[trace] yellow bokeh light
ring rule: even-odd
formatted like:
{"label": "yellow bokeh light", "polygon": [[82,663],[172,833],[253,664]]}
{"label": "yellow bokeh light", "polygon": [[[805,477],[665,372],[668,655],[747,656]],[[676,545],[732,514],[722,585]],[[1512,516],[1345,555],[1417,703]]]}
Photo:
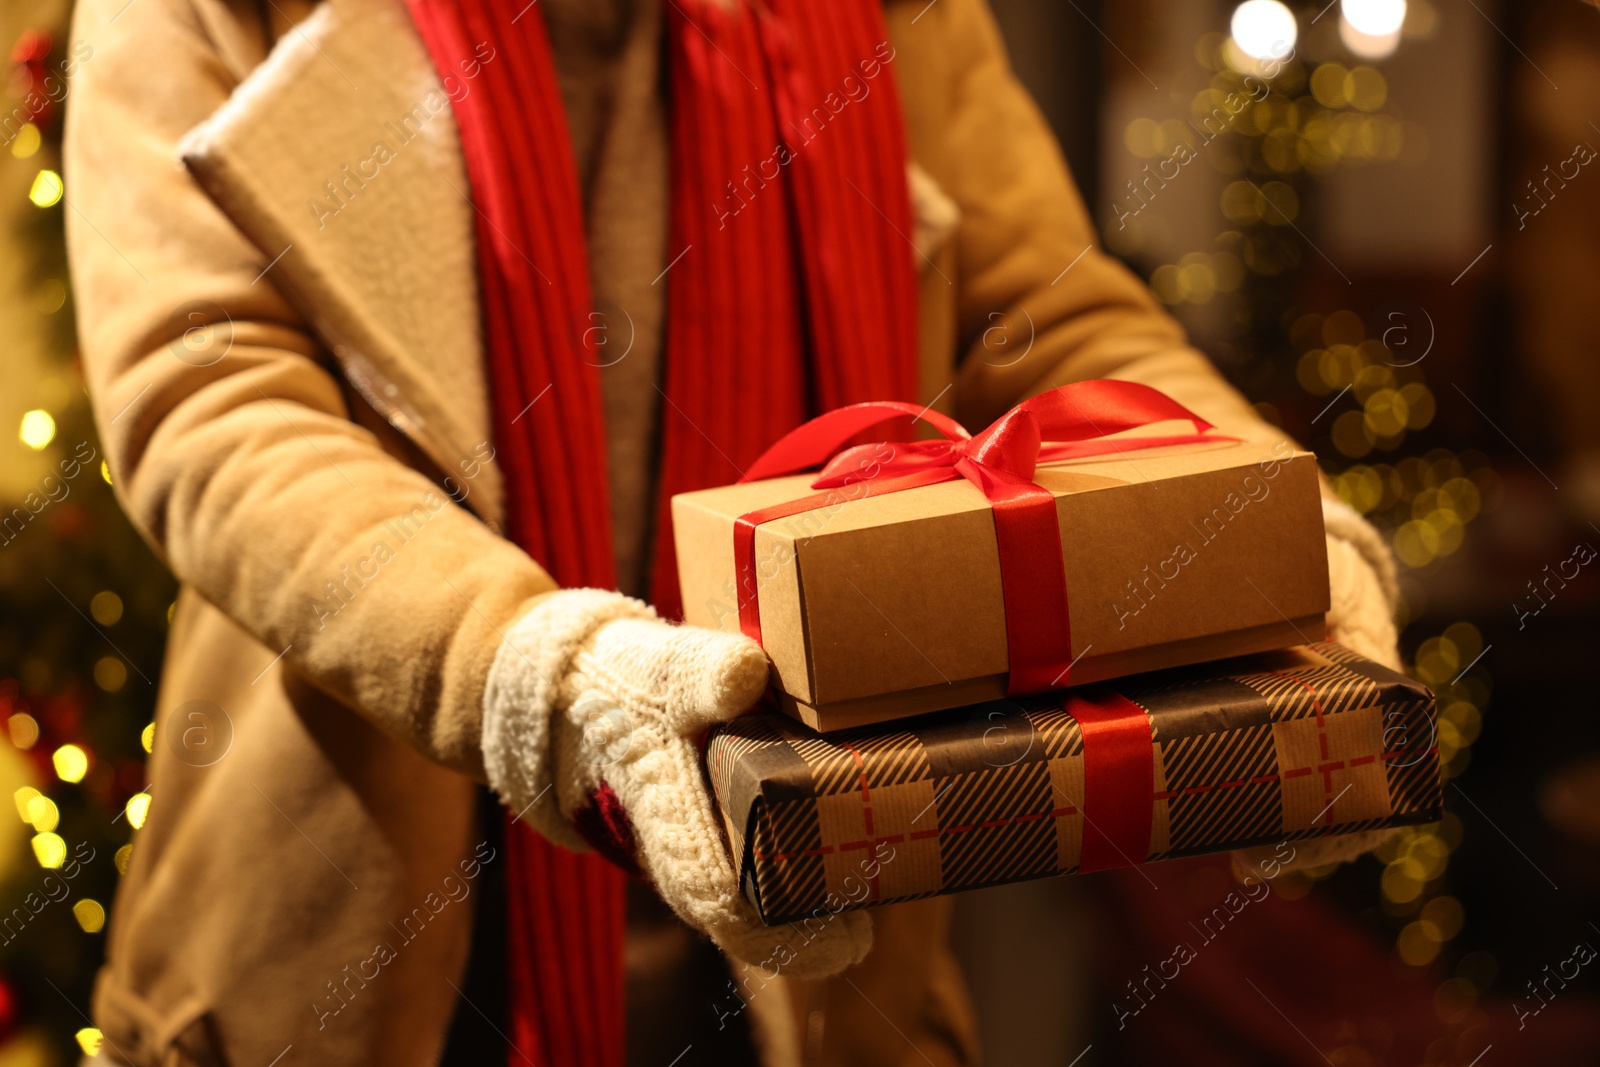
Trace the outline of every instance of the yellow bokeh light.
{"label": "yellow bokeh light", "polygon": [[114,864],[119,874],[126,874],[132,854],[132,843],[121,845],[113,857]]}
{"label": "yellow bokeh light", "polygon": [[107,485],[113,484],[112,477],[109,467],[108,462],[103,460],[100,465],[100,475]]}
{"label": "yellow bokeh light", "polygon": [[37,793],[29,800],[25,819],[38,833],[48,833],[56,830],[59,824],[59,809],[52,799]]}
{"label": "yellow bokeh light", "polygon": [[30,786],[22,786],[14,791],[14,800],[20,819],[24,822],[29,822],[29,806],[33,798],[41,795],[38,790]]}
{"label": "yellow bokeh light", "polygon": [[30,715],[18,712],[7,719],[7,728],[12,744],[20,750],[30,749],[37,741],[40,733],[37,721]]}
{"label": "yellow bokeh light", "polygon": [[36,451],[41,450],[50,444],[56,433],[56,422],[49,412],[39,409],[34,409],[24,413],[19,426],[19,438],[24,445]]}
{"label": "yellow bokeh light", "polygon": [[1361,458],[1371,451],[1373,441],[1366,428],[1362,410],[1345,411],[1335,420],[1331,435],[1335,446],[1342,454],[1354,459]]}
{"label": "yellow bokeh light", "polygon": [[92,1056],[97,1055],[103,1042],[103,1035],[99,1029],[92,1027],[85,1027],[76,1032],[75,1039],[85,1055]]}
{"label": "yellow bokeh light", "polygon": [[1461,745],[1471,745],[1477,738],[1481,730],[1482,714],[1477,707],[1464,701],[1450,703],[1441,715],[1440,726],[1441,731],[1446,725],[1451,727]]}
{"label": "yellow bokeh light", "polygon": [[1458,900],[1449,896],[1441,896],[1429,901],[1422,910],[1422,918],[1434,926],[1442,940],[1450,940],[1460,932],[1464,922],[1464,909]]}
{"label": "yellow bokeh light", "polygon": [[1390,367],[1380,364],[1375,364],[1370,361],[1372,348],[1376,347],[1381,353],[1382,349],[1369,340],[1356,347],[1352,360],[1352,365],[1359,367],[1353,377],[1354,390],[1358,400],[1364,405],[1369,403],[1374,395],[1394,385],[1394,374]]}
{"label": "yellow bokeh light", "polygon": [[1366,112],[1376,111],[1384,105],[1387,97],[1387,84],[1382,74],[1370,66],[1358,66],[1349,72],[1344,82],[1344,94],[1351,106]]}
{"label": "yellow bokeh light", "polygon": [[1403,857],[1385,867],[1381,880],[1381,887],[1386,898],[1397,903],[1405,903],[1415,900],[1422,892],[1422,880],[1411,862]]}
{"label": "yellow bokeh light", "polygon": [[1409,567],[1418,568],[1426,566],[1436,558],[1440,547],[1438,531],[1427,522],[1412,520],[1403,524],[1395,533],[1393,545],[1396,556]]}
{"label": "yellow bokeh light", "polygon": [[32,847],[39,864],[46,869],[56,869],[61,867],[66,859],[67,849],[64,840],[55,833],[37,833],[32,840]]}
{"label": "yellow bokeh light", "polygon": [[1435,403],[1433,395],[1426,385],[1413,381],[1402,386],[1399,391],[1407,410],[1407,427],[1418,431],[1430,424],[1435,414]]}
{"label": "yellow bokeh light", "polygon": [[1476,659],[1483,646],[1482,634],[1475,625],[1465,621],[1459,621],[1446,627],[1441,637],[1453,645],[1464,660],[1469,661]]}
{"label": "yellow bokeh light", "polygon": [[103,906],[93,899],[85,898],[74,903],[72,910],[75,918],[82,929],[87,933],[97,933],[101,931],[105,924],[106,915]]}
{"label": "yellow bokeh light", "polygon": [[1330,390],[1352,385],[1359,370],[1359,349],[1349,344],[1334,343],[1329,345],[1326,349],[1314,350],[1319,352],[1318,362],[1319,372],[1327,389]]}
{"label": "yellow bokeh light", "polygon": [[1188,254],[1181,258],[1178,265],[1178,291],[1185,301],[1196,304],[1202,304],[1212,299],[1216,290],[1216,277],[1210,263],[1210,256],[1197,252]]}
{"label": "yellow bokeh light", "polygon": [[1429,936],[1429,924],[1420,920],[1409,924],[1402,930],[1397,941],[1397,951],[1403,961],[1410,966],[1421,967],[1431,963],[1440,951],[1441,943],[1438,939]]}
{"label": "yellow bokeh light", "polygon": [[106,692],[117,692],[125,685],[127,677],[126,667],[118,657],[106,656],[96,662],[93,672],[96,683]]}
{"label": "yellow bokeh light", "polygon": [[141,792],[130,797],[125,806],[126,815],[129,823],[135,830],[142,828],[146,820],[151,802],[151,795]]}
{"label": "yellow bokeh light", "polygon": [[1321,372],[1321,361],[1324,351],[1318,348],[1310,348],[1302,354],[1296,366],[1296,377],[1302,388],[1314,395],[1325,395],[1333,390],[1323,378]]}
{"label": "yellow bokeh light", "polygon": [[1247,223],[1259,220],[1265,207],[1264,198],[1251,182],[1241,180],[1232,182],[1223,189],[1220,205],[1225,216],[1234,222]]}
{"label": "yellow bokeh light", "polygon": [[1406,863],[1415,863],[1423,881],[1430,881],[1442,875],[1448,860],[1450,849],[1446,841],[1436,834],[1425,832],[1414,837],[1409,844]]}
{"label": "yellow bokeh light", "polygon": [[1356,465],[1336,479],[1336,487],[1339,495],[1357,511],[1366,514],[1378,508],[1384,497],[1384,483],[1380,475],[1371,467]]}
{"label": "yellow bokeh light", "polygon": [[1130,153],[1141,158],[1149,158],[1155,155],[1155,140],[1158,128],[1154,120],[1147,118],[1137,118],[1130,123],[1124,132],[1124,143]]}
{"label": "yellow bokeh light", "polygon": [[[68,289],[62,280],[54,278],[47,278],[39,284],[34,297],[34,306],[40,313],[48,315],[59,311],[65,304]],[[66,398],[62,397],[63,404]]]}
{"label": "yellow bokeh light", "polygon": [[1228,251],[1221,251],[1212,256],[1210,263],[1217,289],[1224,292],[1233,292],[1244,282],[1244,267],[1238,256]]}
{"label": "yellow bokeh light", "polygon": [[1400,391],[1387,388],[1379,388],[1367,400],[1365,406],[1365,420],[1367,428],[1378,438],[1395,437],[1406,429],[1409,409]]}
{"label": "yellow bokeh light", "polygon": [[1310,80],[1312,93],[1318,102],[1327,108],[1339,108],[1348,103],[1347,90],[1348,83],[1347,79],[1348,71],[1341,64],[1329,62],[1318,66],[1312,73]]}
{"label": "yellow bokeh light", "polygon": [[1322,334],[1323,342],[1328,345],[1359,345],[1366,337],[1364,324],[1359,316],[1349,309],[1340,309],[1327,316],[1322,322]]}
{"label": "yellow bokeh light", "polygon": [[1465,527],[1460,517],[1453,511],[1445,509],[1435,509],[1427,514],[1423,521],[1435,530],[1438,539],[1437,556],[1450,556],[1464,544]]}
{"label": "yellow bokeh light", "polygon": [[37,126],[32,123],[28,123],[23,125],[12,142],[11,151],[14,157],[20,159],[31,158],[38,150],[42,141],[41,135]]}
{"label": "yellow bokeh light", "polygon": [[66,782],[73,783],[81,782],[87,772],[89,765],[88,755],[80,746],[73,744],[66,744],[57,749],[51,757],[57,776]]}
{"label": "yellow bokeh light", "polygon": [[1476,484],[1464,477],[1448,479],[1440,489],[1440,504],[1455,512],[1464,521],[1471,521],[1477,514],[1481,505],[1481,496]]}
{"label": "yellow bokeh light", "polygon": [[155,729],[155,723],[151,722],[145,726],[141,733],[140,738],[141,746],[147,754],[153,752]]}
{"label": "yellow bokeh light", "polygon": [[1271,181],[1261,188],[1262,205],[1259,212],[1261,218],[1270,225],[1279,226],[1289,226],[1298,214],[1299,208],[1298,196],[1292,186],[1280,181]]}
{"label": "yellow bokeh light", "polygon": [[29,198],[37,207],[46,208],[53,206],[61,200],[64,192],[64,185],[60,176],[52,170],[44,169],[38,172],[30,189]]}
{"label": "yellow bokeh light", "polygon": [[1453,641],[1443,636],[1428,638],[1419,646],[1415,661],[1415,671],[1420,679],[1432,685],[1440,685],[1453,679],[1464,665],[1460,650]]}
{"label": "yellow bokeh light", "polygon": [[1264,139],[1261,149],[1263,159],[1274,172],[1287,174],[1299,169],[1301,162],[1300,137],[1293,131],[1281,128],[1272,130]]}
{"label": "yellow bokeh light", "polygon": [[1182,300],[1179,282],[1179,272],[1177,266],[1170,264],[1164,264],[1155,270],[1150,279],[1151,289],[1164,304],[1176,304]]}
{"label": "yellow bokeh light", "polygon": [[95,621],[105,626],[115,625],[123,615],[124,607],[121,598],[115,593],[109,590],[103,590],[95,595],[90,602],[90,612]]}

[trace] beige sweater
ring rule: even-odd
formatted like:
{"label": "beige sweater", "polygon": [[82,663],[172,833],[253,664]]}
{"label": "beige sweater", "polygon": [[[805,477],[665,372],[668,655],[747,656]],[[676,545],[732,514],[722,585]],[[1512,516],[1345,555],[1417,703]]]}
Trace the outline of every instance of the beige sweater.
{"label": "beige sweater", "polygon": [[666,288],[658,278],[667,261],[668,213],[667,123],[662,91],[660,0],[540,0],[550,35],[583,195],[594,307],[591,323],[598,343],[608,444],[611,503],[619,589],[638,596],[647,591],[656,493],[660,361]]}

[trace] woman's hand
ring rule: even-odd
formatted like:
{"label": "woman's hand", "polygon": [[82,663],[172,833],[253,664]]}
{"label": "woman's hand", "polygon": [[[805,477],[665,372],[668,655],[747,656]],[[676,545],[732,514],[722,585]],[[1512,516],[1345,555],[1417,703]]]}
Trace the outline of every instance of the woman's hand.
{"label": "woman's hand", "polygon": [[545,836],[571,849],[590,847],[647,879],[685,922],[709,935],[729,955],[801,978],[826,977],[862,960],[871,945],[871,918],[858,913],[837,913],[824,922],[768,928],[740,892],[700,760],[699,737],[707,727],[736,717],[758,701],[768,682],[768,661],[758,644],[741,635],[665,623],[646,604],[611,591],[563,590],[543,599],[509,629],[497,655],[485,694],[482,744],[487,775],[503,801]]}

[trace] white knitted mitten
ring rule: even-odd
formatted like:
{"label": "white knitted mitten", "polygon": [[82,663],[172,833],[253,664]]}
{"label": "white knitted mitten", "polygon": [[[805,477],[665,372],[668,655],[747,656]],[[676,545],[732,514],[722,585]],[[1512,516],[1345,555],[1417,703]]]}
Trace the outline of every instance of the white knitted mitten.
{"label": "white knitted mitten", "polygon": [[643,602],[613,592],[575,588],[548,595],[511,627],[498,651],[485,692],[481,743],[488,779],[505,804],[549,839],[577,851],[591,845],[626,869],[633,863],[684,921],[707,934],[728,954],[796,978],[826,977],[862,960],[871,945],[871,920],[861,913],[841,913],[805,927],[764,925],[739,890],[700,760],[698,737],[708,726],[735,718],[759,700],[768,680],[768,661],[758,645],[742,635],[668,624]]}
{"label": "white knitted mitten", "polygon": [[[1342,502],[1324,498],[1323,504],[1331,590],[1331,605],[1327,620],[1330,638],[1363,656],[1398,671],[1400,667],[1394,612],[1398,604],[1398,584],[1393,556],[1379,533],[1354,510]],[[1313,868],[1351,860],[1377,847],[1396,831],[1383,829],[1326,837],[1294,841],[1294,861],[1279,866],[1292,870]],[[1268,864],[1274,857],[1277,845],[1237,851],[1234,858],[1246,868]]]}

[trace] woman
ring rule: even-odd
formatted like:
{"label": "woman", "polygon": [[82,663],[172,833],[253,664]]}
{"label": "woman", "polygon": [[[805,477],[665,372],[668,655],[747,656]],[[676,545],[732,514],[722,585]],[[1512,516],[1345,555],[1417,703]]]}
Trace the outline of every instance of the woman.
{"label": "woman", "polygon": [[[764,446],[812,411],[863,399],[917,399],[979,427],[1025,396],[1071,380],[1111,376],[1152,383],[1233,435],[1277,441],[1129,274],[1102,253],[1054,143],[1008,67],[983,2],[453,0],[83,0],[75,33],[93,49],[72,90],[67,146],[71,244],[85,365],[119,497],[182,582],[160,697],[152,808],[118,898],[94,1007],[107,1059],[137,1064],[251,1062],[622,1062],[624,867],[733,958],[731,971],[692,962],[707,947],[635,903],[627,1003],[662,1008],[651,1031],[633,1012],[628,1047],[646,1063],[689,1053],[731,1063],[752,1039],[765,1063],[973,1062],[970,1014],[945,939],[947,903],[928,900],[875,915],[844,914],[815,931],[763,928],[737,893],[695,759],[695,737],[754,702],[766,679],[761,650],[742,637],[674,626],[675,578],[662,504],[675,491],[732,481]],[[1393,659],[1382,544],[1353,514],[1329,504],[1337,634],[1369,654]],[[185,744],[198,721],[232,732],[224,755]],[[476,811],[483,784],[532,832]],[[1013,346],[995,347],[997,322],[1011,324]]]}

